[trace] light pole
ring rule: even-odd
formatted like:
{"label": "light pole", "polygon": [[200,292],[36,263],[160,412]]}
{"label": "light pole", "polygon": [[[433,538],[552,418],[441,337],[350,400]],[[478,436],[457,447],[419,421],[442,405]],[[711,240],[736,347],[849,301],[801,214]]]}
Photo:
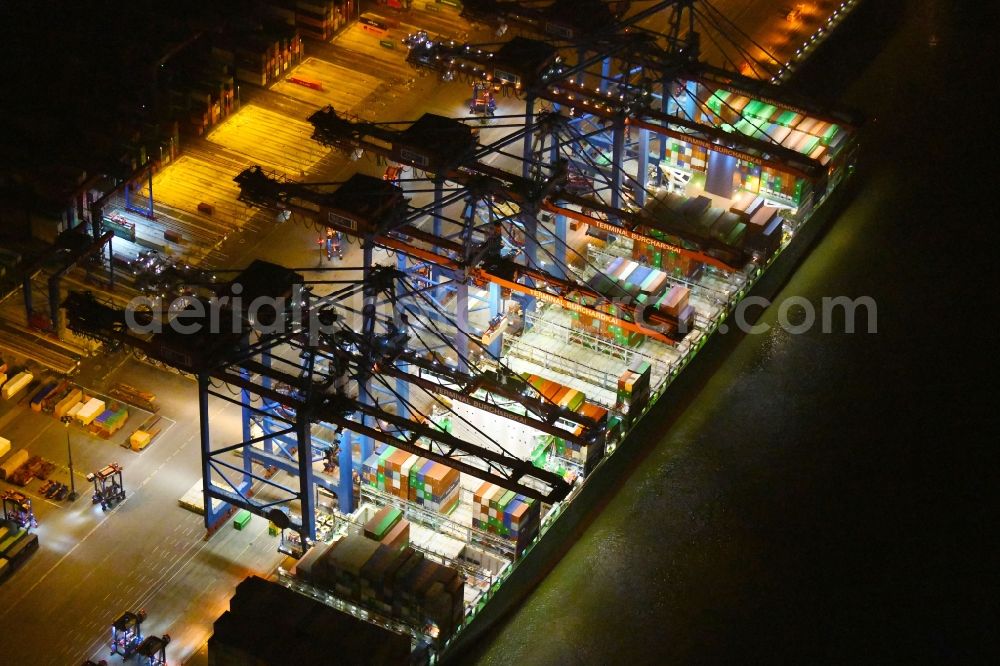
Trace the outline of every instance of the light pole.
{"label": "light pole", "polygon": [[66,432],[66,436],[68,456],[68,462],[70,481],[70,491],[67,497],[68,501],[72,502],[76,500],[78,496],[75,490],[75,480],[74,476],[72,454],[69,428],[72,418],[68,416],[62,416],[60,420],[64,425]]}

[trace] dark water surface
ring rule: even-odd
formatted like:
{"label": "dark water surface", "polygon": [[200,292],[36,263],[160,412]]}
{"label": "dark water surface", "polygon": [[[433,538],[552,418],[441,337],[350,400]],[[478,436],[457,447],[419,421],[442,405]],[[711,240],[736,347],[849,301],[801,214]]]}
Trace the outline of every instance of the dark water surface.
{"label": "dark water surface", "polygon": [[[879,305],[877,334],[771,333],[732,339],[727,357],[661,439],[631,453],[642,460],[564,558],[475,658],[482,664],[746,663],[963,662],[983,656],[987,618],[998,611],[990,582],[996,564],[978,556],[996,522],[985,518],[987,478],[996,468],[980,457],[980,442],[995,443],[999,393],[983,379],[995,364],[996,328],[985,320],[996,311],[997,175],[995,108],[985,103],[997,72],[990,3],[869,0],[869,7],[847,31],[825,47],[798,84],[824,96],[838,95],[870,117],[857,196],[777,297],[798,295],[818,304],[822,296],[873,296]],[[761,321],[776,324],[775,307]]]}

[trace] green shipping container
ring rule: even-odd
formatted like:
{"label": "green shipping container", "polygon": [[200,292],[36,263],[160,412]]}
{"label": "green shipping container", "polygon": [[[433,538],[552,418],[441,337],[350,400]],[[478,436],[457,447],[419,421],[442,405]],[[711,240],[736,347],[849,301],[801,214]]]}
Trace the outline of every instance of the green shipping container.
{"label": "green shipping container", "polygon": [[776,122],[781,125],[788,126],[794,121],[797,115],[794,111],[787,110],[781,113]]}
{"label": "green shipping container", "polygon": [[369,523],[365,525],[366,536],[369,536],[368,532],[372,533],[370,538],[381,541],[385,536],[396,524],[402,517],[402,511],[395,507],[385,507],[378,512]]}
{"label": "green shipping container", "polygon": [[242,510],[237,513],[234,519],[234,527],[238,530],[243,530],[250,521],[253,515],[247,510]]}
{"label": "green shipping container", "polygon": [[6,553],[13,544],[27,532],[22,528],[7,537],[4,541],[0,542],[0,554]]}

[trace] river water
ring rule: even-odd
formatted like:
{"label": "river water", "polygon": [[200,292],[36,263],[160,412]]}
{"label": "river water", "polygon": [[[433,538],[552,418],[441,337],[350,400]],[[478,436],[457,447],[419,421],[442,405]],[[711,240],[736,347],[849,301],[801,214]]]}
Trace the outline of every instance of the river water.
{"label": "river water", "polygon": [[[774,300],[801,295],[817,306],[823,296],[871,296],[878,303],[876,334],[812,331],[794,336],[778,328],[776,307],[764,312],[761,321],[776,327],[764,335],[728,336],[725,355],[678,418],[663,424],[662,437],[632,450],[637,466],[534,593],[474,655],[479,664],[810,662],[829,663],[968,660],[978,657],[986,632],[975,619],[996,603],[984,582],[993,565],[973,555],[991,523],[982,518],[988,466],[974,443],[995,440],[996,393],[982,381],[998,336],[984,321],[997,306],[991,247],[996,241],[994,132],[985,132],[996,119],[983,97],[995,84],[995,35],[983,31],[992,3],[870,0],[802,73],[801,87],[824,96],[837,96],[869,117],[856,196]],[[802,321],[801,309],[790,310],[792,324]]]}

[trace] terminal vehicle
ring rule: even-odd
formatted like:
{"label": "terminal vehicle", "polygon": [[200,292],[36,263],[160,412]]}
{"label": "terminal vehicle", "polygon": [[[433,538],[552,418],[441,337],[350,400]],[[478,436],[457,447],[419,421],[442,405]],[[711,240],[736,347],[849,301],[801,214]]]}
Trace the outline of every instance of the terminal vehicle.
{"label": "terminal vehicle", "polygon": [[470,103],[470,114],[491,117],[495,115],[496,103],[491,87],[485,83],[477,83],[473,85],[471,102]]}
{"label": "terminal vehicle", "polygon": [[167,663],[165,653],[166,648],[171,639],[168,633],[161,636],[146,636],[136,650],[136,656],[139,663],[145,666],[166,666]]}
{"label": "terminal vehicle", "polygon": [[124,659],[128,659],[134,655],[142,641],[141,625],[147,616],[145,609],[141,609],[137,612],[124,612],[112,625],[112,637],[110,642],[111,656],[119,655]]}
{"label": "terminal vehicle", "polygon": [[88,474],[86,478],[94,484],[94,492],[92,498],[94,504],[100,503],[102,510],[109,510],[125,499],[125,492],[123,486],[122,475],[123,467],[116,461],[95,472]]}
{"label": "terminal vehicle", "polygon": [[3,505],[3,516],[5,520],[14,522],[20,527],[26,529],[37,527],[37,522],[33,512],[31,500],[21,492],[12,490],[4,490],[1,497]]}
{"label": "terminal vehicle", "polygon": [[392,165],[386,167],[383,177],[384,180],[392,183],[398,185],[403,172],[405,171],[406,167],[399,165]]}
{"label": "terminal vehicle", "polygon": [[342,234],[338,231],[337,231],[328,228],[325,241],[326,255],[328,260],[332,260],[334,253],[338,259],[343,259]]}

